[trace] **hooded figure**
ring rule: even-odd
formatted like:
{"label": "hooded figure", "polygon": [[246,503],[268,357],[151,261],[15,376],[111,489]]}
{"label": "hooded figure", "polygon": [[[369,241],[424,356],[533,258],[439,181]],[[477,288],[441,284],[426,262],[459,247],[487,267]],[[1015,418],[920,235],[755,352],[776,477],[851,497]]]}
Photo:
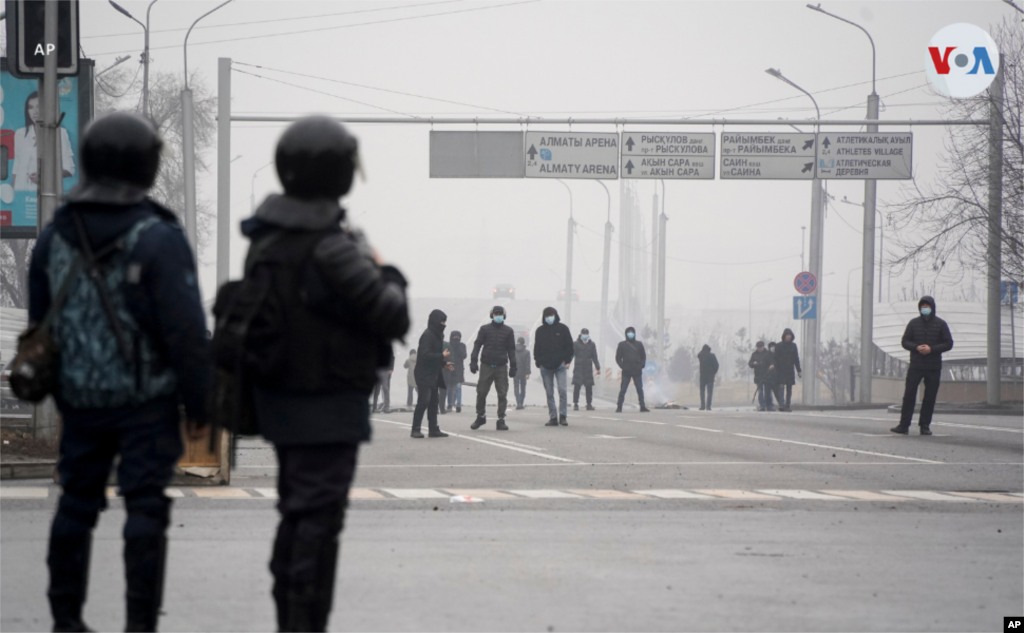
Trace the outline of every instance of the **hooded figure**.
{"label": "hooded figure", "polygon": [[781,342],[777,343],[772,366],[770,366],[776,385],[784,386],[785,400],[781,397],[782,388],[778,391],[779,411],[787,411],[791,410],[792,389],[795,384],[794,369],[797,375],[802,375],[798,347],[794,341],[795,335],[791,329],[787,328],[783,331]]}
{"label": "hooded figure", "polygon": [[646,352],[643,343],[636,339],[635,329],[629,326],[625,332],[626,338],[618,344],[616,352],[616,362],[622,371],[622,376],[616,412],[621,412],[626,392],[630,382],[632,380],[636,389],[641,412],[649,412],[645,405],[642,378],[642,371],[646,364]]}
{"label": "hooded figure", "polygon": [[573,396],[574,410],[578,410],[578,406],[581,387],[585,387],[586,397],[586,410],[593,410],[592,400],[595,371],[599,373],[601,369],[596,345],[590,338],[588,329],[584,328],[573,345],[574,351],[574,360],[572,385],[574,385]]}
{"label": "hooded figure", "polygon": [[465,377],[465,361],[468,356],[466,345],[462,341],[461,331],[453,330],[450,335],[448,347],[452,353],[448,360],[453,366],[453,370],[444,372],[443,376],[447,392],[447,410],[451,411],[453,407],[457,408],[457,412],[461,412],[461,387]]}
{"label": "hooded figure", "polygon": [[472,431],[486,424],[486,401],[491,385],[495,384],[498,400],[498,411],[497,430],[508,430],[505,420],[507,404],[508,378],[515,378],[517,371],[517,363],[515,349],[515,337],[513,329],[505,324],[506,312],[503,306],[493,306],[490,314],[491,320],[480,327],[473,348],[470,361],[470,372],[476,374],[479,370],[480,374],[477,386],[477,418],[471,426]]}
{"label": "hooded figure", "polygon": [[715,377],[719,369],[719,363],[716,356],[711,350],[710,346],[705,344],[697,356],[699,363],[699,380],[701,404],[700,410],[711,410],[712,401],[715,379]]}
{"label": "hooded figure", "polygon": [[513,384],[517,410],[525,409],[525,403],[526,385],[530,376],[529,372],[532,365],[532,355],[526,345],[524,337],[518,337],[516,344],[515,351],[517,366],[523,368],[523,371],[514,378]]}
{"label": "hooded figure", "polygon": [[767,410],[765,392],[765,380],[773,361],[771,353],[767,350],[763,341],[757,341],[755,350],[752,354],[748,362],[748,366],[754,370],[754,381],[757,387],[757,396],[759,405],[758,410],[763,411]]}
{"label": "hooded figure", "polygon": [[[556,308],[548,307],[542,311],[542,323],[536,330],[534,341],[534,360],[541,373],[546,392],[550,419],[546,426],[567,426],[567,411],[568,407],[567,388],[567,369],[573,358],[574,350],[571,334],[567,326],[561,323]],[[557,408],[554,394],[557,382],[558,402]]]}
{"label": "hooded figure", "polygon": [[447,318],[444,312],[435,309],[429,314],[427,327],[420,337],[417,352],[417,360],[414,372],[418,391],[418,397],[413,419],[411,438],[423,438],[421,427],[423,416],[427,415],[430,437],[448,437],[439,428],[437,419],[439,398],[438,387],[443,385],[442,375],[451,351],[446,350],[443,336]]}
{"label": "hooded figure", "polygon": [[930,426],[939,387],[942,367],[941,354],[953,348],[953,340],[947,323],[936,315],[935,299],[930,296],[923,296],[918,303],[919,315],[908,323],[901,342],[903,348],[910,352],[910,365],[907,372],[905,391],[899,424],[890,430],[897,433],[908,434],[915,406],[918,386],[923,379],[925,385],[925,390],[920,410],[919,425],[921,435],[931,435]]}

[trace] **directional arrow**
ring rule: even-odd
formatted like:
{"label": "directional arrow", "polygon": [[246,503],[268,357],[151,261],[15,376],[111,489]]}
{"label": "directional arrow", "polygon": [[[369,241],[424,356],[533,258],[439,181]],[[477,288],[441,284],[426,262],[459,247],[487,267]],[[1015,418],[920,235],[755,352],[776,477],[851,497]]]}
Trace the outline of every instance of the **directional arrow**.
{"label": "directional arrow", "polygon": [[630,159],[625,166],[628,175],[631,175],[633,168],[634,170],[634,166],[632,163]]}
{"label": "directional arrow", "polygon": [[635,144],[632,138],[630,137],[629,137],[626,143],[627,149],[632,152],[633,147]]}
{"label": "directional arrow", "polygon": [[806,150],[814,146],[814,139],[810,139],[805,142],[802,148],[802,150]]}
{"label": "directional arrow", "polygon": [[826,150],[831,144],[828,137],[827,136],[823,142],[823,146]]}
{"label": "directional arrow", "polygon": [[805,173],[809,171],[813,168],[813,162],[809,163],[805,163],[803,168],[800,173]]}
{"label": "directional arrow", "polygon": [[527,153],[530,157],[531,160],[534,160],[537,153],[538,153],[533,144],[531,146],[527,152]]}

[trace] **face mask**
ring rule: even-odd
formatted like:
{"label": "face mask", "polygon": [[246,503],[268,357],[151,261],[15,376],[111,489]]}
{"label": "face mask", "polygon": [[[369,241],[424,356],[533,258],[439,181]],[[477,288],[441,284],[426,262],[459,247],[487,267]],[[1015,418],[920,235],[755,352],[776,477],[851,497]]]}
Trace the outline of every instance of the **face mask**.
{"label": "face mask", "polygon": [[505,317],[502,315],[497,315],[493,317],[493,321],[498,324],[502,324],[504,320]]}
{"label": "face mask", "polygon": [[928,307],[923,307],[919,310],[923,316],[930,316],[932,313],[932,308]]}
{"label": "face mask", "polygon": [[585,342],[589,340],[589,335],[581,335],[581,339]]}
{"label": "face mask", "polygon": [[627,338],[631,340],[635,338],[635,333],[631,332],[630,332],[626,334]]}
{"label": "face mask", "polygon": [[544,318],[544,322],[549,325],[553,324],[555,320],[553,316],[549,316]]}

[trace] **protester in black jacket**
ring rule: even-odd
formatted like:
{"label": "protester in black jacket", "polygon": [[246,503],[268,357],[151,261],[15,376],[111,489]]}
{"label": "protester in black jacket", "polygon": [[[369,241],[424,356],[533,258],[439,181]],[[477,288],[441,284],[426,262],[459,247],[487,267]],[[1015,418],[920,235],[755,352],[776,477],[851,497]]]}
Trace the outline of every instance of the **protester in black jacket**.
{"label": "protester in black jacket", "polygon": [[642,377],[642,372],[646,364],[646,352],[643,343],[637,340],[634,327],[628,327],[625,332],[627,338],[618,344],[616,352],[616,362],[622,371],[622,375],[616,412],[621,412],[625,397],[630,381],[632,380],[637,392],[641,412],[649,412],[645,405]]}
{"label": "protester in black jacket", "polygon": [[798,346],[793,342],[795,337],[791,329],[787,328],[783,331],[781,342],[777,344],[774,356],[774,365],[769,368],[775,372],[777,384],[785,387],[785,401],[781,396],[782,389],[780,387],[779,411],[791,411],[792,388],[795,383],[794,369],[798,377],[802,377],[802,369],[800,363]]}
{"label": "protester in black jacket", "polygon": [[462,384],[465,379],[465,361],[468,357],[467,345],[462,342],[462,336],[460,331],[454,330],[450,333],[449,346],[451,353],[449,360],[453,366],[453,371],[443,373],[447,392],[447,411],[451,412],[454,407],[457,412],[461,412],[462,404]]}
{"label": "protester in black jacket", "polygon": [[778,397],[782,395],[775,366],[775,353],[777,346],[776,342],[772,341],[767,346],[770,357],[769,369],[764,378],[764,391],[766,407],[767,411],[776,411],[773,397],[781,404],[782,400]]}
{"label": "protester in black jacket", "polygon": [[523,371],[518,373],[514,379],[514,393],[516,400],[516,409],[519,410],[525,409],[525,404],[526,386],[530,376],[529,372],[532,365],[532,355],[525,343],[524,337],[518,337],[515,350],[517,366],[523,368]]}
{"label": "protester in black jacket", "polygon": [[919,316],[909,322],[902,337],[901,346],[910,352],[910,363],[906,377],[906,385],[899,424],[890,430],[895,433],[908,434],[915,406],[918,386],[924,379],[925,389],[920,411],[919,423],[921,435],[931,435],[930,425],[940,384],[942,364],[941,355],[953,348],[953,341],[948,325],[944,320],[936,316],[935,300],[930,296],[924,296],[918,301]]}
{"label": "protester in black jacket", "polygon": [[[567,391],[567,369],[572,360],[574,351],[571,333],[566,325],[562,324],[556,309],[548,306],[542,313],[542,323],[536,330],[534,341],[534,359],[536,366],[540,369],[546,393],[550,419],[546,426],[567,426],[567,410],[568,406]],[[558,391],[558,403],[556,407],[555,392],[556,382]]]}
{"label": "protester in black jacket", "polygon": [[699,363],[699,384],[701,404],[700,410],[711,410],[715,378],[719,368],[719,364],[716,356],[711,350],[710,346],[705,344],[697,355]]}
{"label": "protester in black jacket", "polygon": [[443,334],[446,324],[447,316],[440,310],[434,310],[429,314],[427,327],[420,337],[417,352],[417,360],[414,374],[417,386],[418,398],[413,418],[411,437],[419,439],[424,437],[421,431],[422,420],[425,412],[428,420],[429,437],[449,437],[440,430],[438,424],[439,388],[444,384],[442,374],[449,365],[450,350],[446,349]]}
{"label": "protester in black jacket", "polygon": [[494,306],[490,312],[491,322],[480,327],[471,355],[470,370],[473,374],[480,372],[477,388],[477,417],[470,429],[476,430],[486,423],[486,401],[491,385],[494,384],[498,399],[498,417],[496,430],[509,430],[505,420],[507,405],[508,379],[517,376],[517,366],[514,330],[503,322],[507,315],[503,306]]}
{"label": "protester in black jacket", "polygon": [[581,388],[585,388],[586,400],[586,410],[591,411],[595,409],[592,404],[595,373],[599,375],[601,369],[596,345],[590,338],[588,328],[583,328],[579,336],[573,345],[574,351],[573,377],[572,382],[574,387],[573,394],[574,410],[579,410],[579,399]]}
{"label": "protester in black jacket", "polygon": [[757,341],[755,348],[748,363],[748,367],[754,369],[754,380],[757,390],[756,394],[759,404],[758,411],[766,411],[766,405],[764,389],[764,382],[767,375],[772,364],[772,356],[767,350],[763,341]]}

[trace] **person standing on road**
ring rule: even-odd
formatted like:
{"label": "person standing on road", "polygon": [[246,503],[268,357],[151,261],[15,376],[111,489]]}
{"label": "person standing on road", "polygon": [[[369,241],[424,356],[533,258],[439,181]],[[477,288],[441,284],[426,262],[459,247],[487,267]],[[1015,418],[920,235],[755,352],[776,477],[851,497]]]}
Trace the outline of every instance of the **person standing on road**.
{"label": "person standing on road", "polygon": [[705,344],[697,355],[699,363],[699,381],[700,399],[701,403],[700,410],[711,410],[715,379],[717,373],[719,369],[719,364],[716,356],[711,350],[710,346]]}
{"label": "person standing on road", "polygon": [[755,349],[748,362],[748,366],[754,370],[754,375],[753,379],[756,386],[756,395],[758,402],[758,411],[766,411],[766,405],[764,387],[764,382],[772,360],[771,355],[767,350],[763,341],[757,341]]}
{"label": "person standing on road", "polygon": [[498,417],[496,429],[500,431],[508,430],[505,420],[507,405],[508,379],[515,378],[517,371],[517,364],[514,341],[515,337],[512,328],[504,324],[506,313],[503,306],[494,306],[490,312],[491,322],[480,327],[471,356],[470,371],[474,374],[480,372],[477,388],[476,419],[470,427],[475,430],[486,424],[486,400],[492,383],[495,387],[498,399]]}
{"label": "person standing on road", "polygon": [[579,336],[573,345],[575,363],[573,367],[573,410],[578,412],[581,387],[585,388],[586,400],[586,411],[594,411],[592,403],[593,397],[594,375],[599,375],[601,370],[595,343],[590,338],[588,328],[583,328]]}
{"label": "person standing on road", "polygon": [[356,139],[341,125],[328,117],[314,116],[301,119],[285,129],[276,147],[275,164],[285,195],[271,194],[242,225],[242,233],[251,240],[245,269],[252,279],[269,280],[270,295],[281,313],[269,312],[267,317],[278,322],[281,344],[254,389],[254,408],[260,433],[274,445],[278,460],[278,509],[281,515],[270,565],[279,631],[325,631],[333,599],[339,543],[360,443],[370,440],[369,400],[380,368],[387,364],[388,347],[409,330],[405,277],[394,267],[385,264],[362,235],[345,225],[346,212],[338,200],[350,191],[358,160]]}
{"label": "person standing on road", "polygon": [[531,352],[527,349],[524,337],[519,337],[517,341],[515,350],[517,367],[525,368],[514,379],[514,391],[517,405],[515,409],[520,410],[525,409],[525,404],[526,386],[530,377],[529,368],[532,367],[532,357]]}
{"label": "person standing on road", "polygon": [[766,410],[770,412],[776,410],[775,400],[779,400],[781,406],[781,401],[778,397],[779,393],[779,386],[777,382],[777,373],[775,367],[775,352],[778,345],[772,340],[768,345],[768,353],[770,354],[769,369],[764,378],[764,393],[766,405]]}
{"label": "person standing on road", "polygon": [[919,418],[920,435],[932,435],[930,426],[940,383],[942,364],[941,355],[953,348],[953,340],[948,325],[944,320],[936,316],[935,300],[929,296],[923,296],[918,303],[919,315],[908,323],[901,341],[902,347],[910,352],[910,364],[906,377],[906,383],[899,424],[890,430],[895,433],[908,434],[914,411],[918,387],[923,379],[925,387]]}
{"label": "person standing on road", "polygon": [[[80,147],[83,179],[39,236],[30,262],[28,321],[33,327],[47,320],[60,353],[55,401],[63,422],[57,471],[62,492],[53,518],[46,559],[49,570],[48,597],[55,631],[87,631],[81,612],[86,599],[93,528],[106,505],[106,487],[116,455],[120,457],[116,478],[127,515],[123,530],[126,591],[126,630],[156,631],[162,600],[171,500],[163,493],[183,452],[182,416],[190,439],[199,439],[208,432],[206,400],[209,377],[209,346],[193,255],[176,215],[147,196],[156,179],[163,143],[150,121],[129,113],[114,113],[97,119],[85,132]],[[102,267],[93,267],[94,257],[103,261]],[[20,379],[15,365],[12,385]]]}
{"label": "person standing on road", "polygon": [[454,371],[454,365],[450,362],[451,354],[450,343],[442,339],[442,349],[446,362],[443,368],[437,383],[438,409],[438,414],[447,414],[447,409],[446,405],[448,398],[447,376]]}
{"label": "person standing on road", "polygon": [[[567,326],[561,323],[556,308],[548,307],[542,311],[542,323],[535,332],[534,345],[534,361],[540,370],[545,389],[550,419],[546,426],[567,426],[567,411],[568,407],[567,388],[567,369],[573,358],[574,348],[571,333]],[[557,382],[558,402],[557,407],[554,394]]]}
{"label": "person standing on road", "polygon": [[[391,378],[394,370],[395,358],[393,350],[389,343],[388,348],[388,354],[389,360],[386,366],[382,368],[378,371],[378,381],[374,387],[373,396],[373,401],[371,412],[390,413],[390,390]],[[378,409],[378,397],[380,397],[381,406]]]}
{"label": "person standing on road", "polygon": [[616,362],[622,372],[620,391],[618,396],[616,412],[621,413],[626,394],[631,379],[636,389],[641,412],[650,412],[645,405],[643,386],[642,372],[646,364],[646,352],[643,343],[637,339],[634,327],[628,327],[625,332],[626,339],[619,343],[616,352]]}
{"label": "person standing on road", "polygon": [[414,396],[416,392],[415,373],[415,369],[417,362],[417,349],[411,349],[409,355],[403,366],[407,372],[407,406],[414,406]]}
{"label": "person standing on road", "polygon": [[444,374],[445,381],[447,388],[447,411],[451,412],[454,407],[457,413],[462,411],[462,386],[465,374],[465,361],[468,356],[466,344],[461,341],[462,336],[460,331],[454,330],[450,334],[449,347],[451,354],[449,361],[455,369]]}
{"label": "person standing on road", "polygon": [[427,327],[419,338],[415,374],[418,396],[413,418],[411,438],[422,439],[421,425],[425,413],[428,420],[428,436],[432,438],[449,437],[440,430],[438,423],[439,389],[443,382],[443,371],[451,366],[448,360],[451,351],[446,349],[443,335],[447,318],[444,312],[435,309],[429,314]]}
{"label": "person standing on road", "polygon": [[[781,342],[777,344],[774,356],[774,365],[769,367],[775,372],[777,383],[779,387],[778,395],[779,405],[779,411],[791,411],[792,388],[795,383],[794,369],[797,377],[802,377],[802,369],[800,363],[798,347],[794,341],[795,336],[791,329],[787,328],[783,331]],[[783,385],[785,389],[785,401],[782,397]]]}

